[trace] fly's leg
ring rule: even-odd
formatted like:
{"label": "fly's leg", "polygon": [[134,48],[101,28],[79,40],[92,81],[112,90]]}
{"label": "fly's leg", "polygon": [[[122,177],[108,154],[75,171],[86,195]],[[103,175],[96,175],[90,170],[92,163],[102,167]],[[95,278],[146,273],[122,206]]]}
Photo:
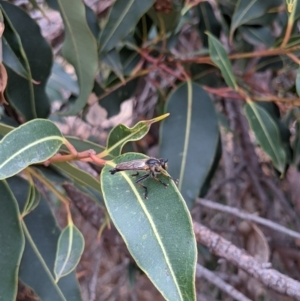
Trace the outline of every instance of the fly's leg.
{"label": "fly's leg", "polygon": [[151,174],[151,175],[153,179],[159,182],[163,185],[166,187],[164,188],[166,188],[170,185],[164,182],[158,178],[156,177],[154,173]]}
{"label": "fly's leg", "polygon": [[148,190],[146,186],[141,183],[139,182],[141,182],[150,176],[150,174],[147,174],[143,176],[136,180],[136,184],[137,184],[142,187],[144,188],[145,192],[144,196],[146,200],[148,197],[147,198],[148,194]]}
{"label": "fly's leg", "polygon": [[138,176],[139,174],[139,172],[135,172],[137,173],[130,175],[132,176],[135,177],[133,176]]}

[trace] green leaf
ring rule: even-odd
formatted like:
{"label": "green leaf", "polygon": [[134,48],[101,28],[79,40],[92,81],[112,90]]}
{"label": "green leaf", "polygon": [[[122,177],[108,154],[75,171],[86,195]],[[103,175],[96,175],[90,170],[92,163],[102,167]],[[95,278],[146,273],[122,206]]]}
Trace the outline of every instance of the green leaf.
{"label": "green leaf", "polygon": [[5,136],[0,142],[0,179],[3,179],[12,176],[16,174],[31,164],[39,163],[45,161],[54,155],[59,149],[64,139],[56,126],[50,121],[39,119],[35,119],[15,129]]}
{"label": "green leaf", "polygon": [[107,145],[105,150],[100,155],[101,159],[107,156],[115,157],[121,153],[123,147],[127,142],[131,141],[135,141],[139,140],[147,134],[149,130],[152,123],[159,121],[167,117],[170,114],[165,114],[150,120],[138,122],[134,127],[130,128],[125,125],[121,124],[114,127],[109,134],[107,141]]}
{"label": "green leaf", "polygon": [[297,120],[295,127],[296,132],[295,135],[295,139],[293,145],[293,164],[296,166],[298,166],[300,162],[300,122],[298,121]]}
{"label": "green leaf", "polygon": [[56,283],[62,277],[67,275],[73,271],[76,267],[79,261],[83,251],[84,247],[84,239],[81,233],[74,224],[70,224],[61,233],[59,238],[56,256],[54,270],[55,275],[56,279]]}
{"label": "green leaf", "polygon": [[251,128],[253,131],[258,142],[264,151],[268,154],[272,161],[276,169],[282,173],[284,172],[286,161],[286,154],[281,141],[280,136],[279,130],[276,124],[268,112],[257,104],[253,102],[249,101],[244,107],[245,113]]}
{"label": "green leaf", "polygon": [[246,0],[237,1],[232,19],[230,31],[230,40],[232,40],[234,32],[236,28],[244,24],[253,25],[263,25],[263,18],[265,18],[269,10],[273,8],[274,9],[282,5],[282,1],[280,0],[265,1],[255,0],[250,1]]}
{"label": "green leaf", "polygon": [[[42,195],[41,201],[35,210],[25,217],[22,222],[22,226],[25,234],[26,242],[24,251],[20,267],[19,276],[23,283],[32,288],[42,301],[82,301],[79,290],[79,286],[74,273],[71,274],[62,279],[59,284],[55,283],[54,277],[51,272],[54,266],[56,247],[60,232],[57,226],[47,201]],[[13,177],[7,180],[10,187],[14,193],[21,209],[25,206],[26,198],[26,192],[29,188],[29,183],[20,177]]]}
{"label": "green leaf", "polygon": [[211,59],[217,66],[220,70],[224,79],[228,86],[232,88],[233,89],[237,89],[237,85],[235,77],[233,72],[232,67],[225,50],[221,43],[212,35],[208,33],[207,32],[208,36],[209,52]]}
{"label": "green leaf", "polygon": [[[33,119],[38,117],[42,118],[46,118],[50,111],[50,103],[45,91],[47,81],[52,65],[52,52],[48,43],[41,34],[40,28],[30,16],[22,9],[5,1],[0,1],[2,7],[18,35],[18,36],[12,31],[4,32],[4,36],[12,48],[16,40],[21,39],[22,49],[19,44],[13,48],[17,56],[29,75],[28,79],[16,73],[11,69],[7,67],[8,81],[6,92],[7,98],[10,104],[21,114],[28,120]],[[16,47],[20,47],[18,51],[15,50]],[[37,83],[33,85],[33,79]],[[21,56],[17,55],[21,53]]]}
{"label": "green leaf", "polygon": [[159,30],[163,31],[164,32],[170,32],[174,33],[178,27],[178,25],[180,22],[181,15],[181,11],[183,7],[183,2],[184,1],[181,0],[177,1],[170,2],[170,5],[172,5],[172,10],[168,13],[166,13],[158,11],[153,7],[147,12],[147,15],[149,15]]}
{"label": "green leaf", "polygon": [[77,98],[73,107],[64,114],[68,115],[74,115],[83,109],[92,90],[94,85],[94,79],[98,65],[97,43],[86,21],[86,13],[84,3],[80,0],[72,0],[71,6],[69,0],[58,0],[61,15],[62,15],[65,27],[65,39],[62,51],[64,57],[74,66],[77,76],[80,88],[80,92],[78,98]]}
{"label": "green leaf", "polygon": [[7,125],[3,123],[0,123],[0,135],[4,136],[5,135],[12,131],[13,129],[14,131],[14,127]]}
{"label": "green leaf", "polygon": [[100,32],[100,30],[98,18],[96,14],[93,9],[92,10],[89,6],[85,5],[86,15],[86,17],[87,23],[91,31],[95,38],[96,39],[98,39]]}
{"label": "green leaf", "polygon": [[[166,189],[158,182],[150,178],[142,183],[148,187],[149,193],[149,200],[144,200],[144,190],[135,184],[135,179],[130,176],[130,172],[121,172],[114,175],[109,174],[110,166],[106,165],[101,174],[101,184],[107,209],[116,227],[122,236],[131,254],[136,262],[162,294],[166,300],[174,301],[181,300],[196,300],[195,291],[196,244],[190,216],[184,201],[173,181],[162,176],[157,176],[170,185]],[[127,153],[115,159],[114,163],[147,158],[143,154]]]}
{"label": "green leaf", "polygon": [[0,207],[0,268],[0,300],[7,301],[12,301],[16,299],[18,284],[18,273],[25,242],[23,233],[20,225],[18,204],[9,187],[5,181],[0,181],[0,192],[1,196]]}
{"label": "green leaf", "polygon": [[101,193],[99,182],[97,179],[88,173],[67,162],[56,162],[58,163],[54,163],[50,166],[52,166],[66,174],[77,183],[81,185],[90,187],[96,190]]}
{"label": "green leaf", "polygon": [[52,89],[61,90],[66,90],[71,92],[72,94],[77,95],[79,94],[79,88],[77,82],[72,78],[70,74],[66,72],[62,65],[56,62],[55,61],[52,67],[51,75],[48,81],[47,86],[51,87]]}
{"label": "green leaf", "polygon": [[162,123],[161,132],[160,155],[162,158],[169,159],[169,173],[175,178],[179,178],[179,183],[178,187],[189,207],[193,205],[195,200],[198,195],[213,164],[217,148],[219,136],[219,131],[218,120],[213,103],[206,91],[202,89],[200,85],[190,81],[181,85],[170,94],[167,101],[165,111],[170,112],[170,117]]}
{"label": "green leaf", "polygon": [[35,209],[38,205],[40,201],[41,195],[38,189],[34,186],[30,186],[30,188],[27,200],[22,213],[22,216],[24,216],[26,215]]}
{"label": "green leaf", "polygon": [[106,65],[110,69],[114,71],[114,72],[120,80],[124,81],[123,67],[121,62],[119,53],[116,49],[112,49],[107,53],[105,55],[102,59],[102,63]]}
{"label": "green leaf", "polygon": [[4,36],[2,40],[4,42],[2,43],[3,49],[3,61],[4,65],[11,69],[17,74],[31,81],[32,81],[31,74],[28,74],[28,73],[20,61],[20,59],[13,50]]}
{"label": "green leaf", "polygon": [[299,66],[297,71],[297,75],[295,85],[296,83],[296,90],[299,97],[300,95],[300,66]]}
{"label": "green leaf", "polygon": [[4,23],[5,29],[3,35],[3,63],[8,67],[15,71],[16,73],[21,75],[30,80],[30,82],[32,81],[31,74],[27,57],[24,49],[22,43],[21,39],[17,31],[2,6],[1,7],[1,12],[4,17]]}
{"label": "green leaf", "polygon": [[275,39],[271,30],[269,27],[263,27],[247,26],[243,26],[239,28],[241,32],[246,41],[253,45],[254,45],[258,46],[263,44],[267,46],[268,47],[272,47],[275,41]]}
{"label": "green leaf", "polygon": [[128,33],[132,30],[142,16],[147,12],[150,7],[154,4],[155,0],[142,1],[136,0],[122,1],[124,0],[116,0],[111,8],[109,16],[107,21],[100,35],[99,42],[100,47],[99,52],[103,54],[108,52],[116,46],[119,41],[126,37]]}
{"label": "green leaf", "polygon": [[130,81],[125,85],[123,85],[116,89],[106,96],[102,98],[101,99],[101,94],[100,96],[99,105],[100,103],[101,107],[105,108],[108,114],[108,119],[112,116],[117,115],[120,111],[120,107],[123,102],[131,97],[135,91],[135,89],[137,85],[138,80],[137,78]]}
{"label": "green leaf", "polygon": [[208,48],[208,36],[204,33],[207,31],[219,38],[221,30],[221,26],[215,15],[214,11],[210,3],[205,1],[206,2],[202,2],[197,6],[197,10],[199,17],[199,21],[198,28],[201,39],[204,47]]}

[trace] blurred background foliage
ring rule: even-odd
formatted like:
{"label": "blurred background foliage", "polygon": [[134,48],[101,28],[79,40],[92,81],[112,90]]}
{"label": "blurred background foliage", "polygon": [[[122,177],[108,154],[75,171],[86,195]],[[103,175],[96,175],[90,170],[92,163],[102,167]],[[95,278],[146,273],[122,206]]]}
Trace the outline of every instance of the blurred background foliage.
{"label": "blurred background foliage", "polygon": [[[106,160],[118,156],[110,148],[120,137],[127,141],[122,152],[139,152],[150,156],[168,158],[170,175],[179,180],[178,187],[195,221],[201,222],[247,251],[261,262],[271,262],[275,268],[292,278],[300,280],[299,241],[278,232],[249,223],[221,212],[216,212],[198,204],[202,197],[259,215],[296,231],[300,231],[299,167],[300,163],[300,58],[300,37],[299,33],[300,1],[294,0],[185,0],[114,0],[17,0],[1,2],[1,42],[0,94],[1,110],[0,133],[3,137],[14,128],[37,119],[47,119],[55,123],[78,152],[93,148],[97,154],[106,151]],[[99,182],[100,166],[79,162],[73,163],[61,162],[45,167],[39,166],[1,182],[0,189],[3,201],[0,205],[0,246],[9,245],[0,249],[0,271],[8,270],[3,281],[9,285],[0,291],[0,300],[107,300],[162,300],[162,297],[133,261],[119,235],[109,222]],[[252,300],[283,300],[280,296],[247,276],[227,262],[219,262],[205,247],[198,245],[198,262],[239,289]],[[56,248],[61,227],[75,234],[74,238],[79,258],[82,252],[81,231],[85,240],[85,248],[76,271],[61,279],[58,284],[49,276],[56,260]],[[134,139],[129,138],[126,127],[117,128],[115,136],[108,131],[120,123],[131,127],[141,120],[149,120],[165,113],[171,113],[161,124],[155,123]],[[234,300],[220,289],[196,277],[197,300]],[[63,204],[65,197],[71,200],[72,223],[67,218]],[[13,264],[20,264],[19,271]],[[62,145],[60,152],[66,152]],[[22,223],[18,222],[21,213]]]}

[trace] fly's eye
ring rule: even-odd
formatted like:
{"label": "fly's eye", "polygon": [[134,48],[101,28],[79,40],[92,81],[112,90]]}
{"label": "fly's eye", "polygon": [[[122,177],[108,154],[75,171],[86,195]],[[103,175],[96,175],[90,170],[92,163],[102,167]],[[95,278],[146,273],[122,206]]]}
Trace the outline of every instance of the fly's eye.
{"label": "fly's eye", "polygon": [[166,171],[168,168],[168,164],[166,162],[163,166],[163,167]]}

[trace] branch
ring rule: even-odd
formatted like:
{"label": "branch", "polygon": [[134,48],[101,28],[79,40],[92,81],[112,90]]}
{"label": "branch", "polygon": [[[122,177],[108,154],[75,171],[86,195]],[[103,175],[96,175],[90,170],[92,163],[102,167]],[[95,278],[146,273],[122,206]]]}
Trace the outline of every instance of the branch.
{"label": "branch", "polygon": [[272,229],[283,233],[295,238],[300,239],[300,233],[289,229],[276,223],[266,219],[260,217],[253,214],[247,213],[239,209],[224,205],[209,200],[203,199],[197,199],[196,203],[203,206],[220,211],[225,212],[238,217],[245,220],[252,221],[265,226]]}
{"label": "branch", "polygon": [[214,273],[209,270],[198,264],[197,263],[196,272],[197,277],[202,277],[206,279],[208,281],[212,283],[217,287],[228,294],[228,295],[237,300],[242,301],[251,301],[250,299],[245,296],[240,292],[237,290],[232,286],[224,281]]}
{"label": "branch", "polygon": [[300,282],[299,282],[284,275],[273,269],[266,267],[266,264],[261,264],[244,250],[240,249],[227,240],[223,238],[219,235],[213,232],[204,226],[196,222],[193,223],[193,224],[197,242],[198,242],[209,248],[212,253],[225,259],[229,262],[248,273],[250,275],[261,282],[266,286],[277,292],[291,297],[296,300],[300,300]]}

